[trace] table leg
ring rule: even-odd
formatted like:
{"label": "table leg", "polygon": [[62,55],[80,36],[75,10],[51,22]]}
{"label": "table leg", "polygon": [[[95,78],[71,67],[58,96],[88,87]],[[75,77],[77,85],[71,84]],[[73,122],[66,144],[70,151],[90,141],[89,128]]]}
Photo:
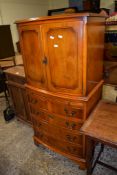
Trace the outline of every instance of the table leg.
{"label": "table leg", "polygon": [[95,145],[93,140],[91,138],[87,137],[87,144],[86,155],[87,169],[87,175],[91,175],[92,173],[92,169],[93,159],[95,146],[93,145]]}

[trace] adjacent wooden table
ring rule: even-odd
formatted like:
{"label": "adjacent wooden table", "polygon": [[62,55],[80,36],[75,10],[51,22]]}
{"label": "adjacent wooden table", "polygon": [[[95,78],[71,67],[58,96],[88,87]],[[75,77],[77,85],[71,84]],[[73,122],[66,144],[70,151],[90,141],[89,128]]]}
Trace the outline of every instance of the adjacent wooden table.
{"label": "adjacent wooden table", "polygon": [[[87,175],[91,175],[96,165],[96,163],[100,164],[115,171],[117,171],[117,169],[100,161],[99,162],[99,158],[102,152],[103,152],[104,146],[105,144],[113,147],[117,148],[117,104],[103,101],[100,101],[99,103],[92,114],[90,116],[88,119],[84,124],[81,129],[81,133],[85,134],[87,137]],[[100,142],[101,142],[101,148],[99,153],[95,162],[93,162],[94,150],[95,146],[94,146],[97,141]]]}
{"label": "adjacent wooden table", "polygon": [[22,66],[17,66],[10,68],[4,71],[6,75],[7,81],[7,83],[9,91],[13,104],[16,114],[18,118],[19,119],[27,122],[30,123],[32,122],[31,119],[29,111],[28,98],[26,90],[24,85],[25,85],[26,80],[25,78],[24,67]]}

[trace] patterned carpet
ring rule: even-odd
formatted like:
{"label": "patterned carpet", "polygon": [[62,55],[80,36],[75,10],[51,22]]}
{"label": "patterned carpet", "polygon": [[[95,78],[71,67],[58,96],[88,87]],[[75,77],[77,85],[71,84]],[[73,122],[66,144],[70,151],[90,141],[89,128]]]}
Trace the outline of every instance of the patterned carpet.
{"label": "patterned carpet", "polygon": [[[80,171],[78,165],[74,163],[66,158],[60,155],[49,150],[42,146],[36,147],[33,142],[32,135],[33,137],[33,132],[32,128],[23,123],[19,122],[15,119],[8,123],[5,123],[4,119],[3,118],[3,109],[5,109],[5,101],[2,99],[0,99],[0,175],[86,175],[86,171]],[[104,161],[116,166],[117,164],[117,150],[107,147],[104,152],[104,153],[101,158]],[[94,175],[117,175],[117,173],[116,173],[101,166],[97,166],[93,174]]]}

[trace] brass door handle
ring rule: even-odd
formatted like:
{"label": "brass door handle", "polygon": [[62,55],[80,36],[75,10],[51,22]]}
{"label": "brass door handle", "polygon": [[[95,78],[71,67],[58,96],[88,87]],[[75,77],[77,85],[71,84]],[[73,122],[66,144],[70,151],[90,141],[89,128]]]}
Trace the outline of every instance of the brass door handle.
{"label": "brass door handle", "polygon": [[43,65],[44,63],[46,65],[48,62],[47,57],[44,57],[43,61]]}

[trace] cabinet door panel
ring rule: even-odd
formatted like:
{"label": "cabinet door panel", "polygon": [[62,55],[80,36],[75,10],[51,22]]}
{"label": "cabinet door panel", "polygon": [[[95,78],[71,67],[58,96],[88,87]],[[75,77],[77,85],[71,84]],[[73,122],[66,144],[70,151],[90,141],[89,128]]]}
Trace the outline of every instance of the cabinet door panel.
{"label": "cabinet door panel", "polygon": [[36,87],[40,88],[44,88],[46,85],[45,71],[43,62],[44,56],[42,46],[40,31],[40,26],[33,26],[31,27],[27,26],[22,28],[21,29],[20,33],[21,39],[21,46],[24,59],[25,68],[26,72],[26,75],[28,83],[35,86]]}
{"label": "cabinet door panel", "polygon": [[16,115],[22,119],[26,120],[27,116],[26,118],[25,105],[24,104],[22,90],[19,88],[14,86],[8,85],[9,89],[13,104],[16,114]]}
{"label": "cabinet door panel", "polygon": [[46,56],[48,60],[48,64],[46,66],[47,70],[47,74],[49,89],[56,92],[77,93],[81,94],[82,92],[82,47],[83,29],[82,31],[83,26],[83,22],[81,21],[76,21],[74,22],[64,22],[66,23],[60,22],[62,23],[46,24],[46,25],[42,27],[43,33],[44,43]]}

